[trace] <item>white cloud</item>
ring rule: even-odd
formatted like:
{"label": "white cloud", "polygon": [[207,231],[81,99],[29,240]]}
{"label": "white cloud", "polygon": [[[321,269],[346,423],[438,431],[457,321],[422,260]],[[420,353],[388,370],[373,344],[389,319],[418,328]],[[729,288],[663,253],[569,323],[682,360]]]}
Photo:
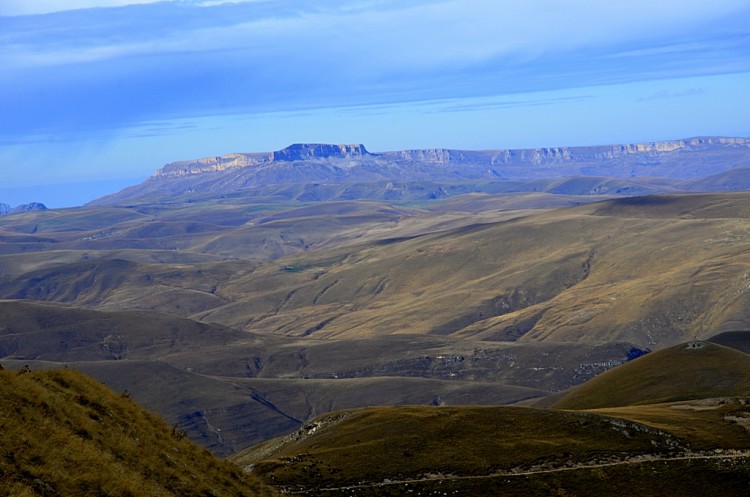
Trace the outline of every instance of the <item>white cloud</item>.
{"label": "white cloud", "polygon": [[94,8],[109,8],[122,6],[168,2],[190,4],[206,7],[234,3],[247,3],[271,1],[277,0],[61,0],[3,0],[0,4],[0,16],[14,16],[46,14],[74,10]]}
{"label": "white cloud", "polygon": [[[252,49],[257,59],[265,55],[298,58],[305,54],[347,64],[356,69],[384,74],[417,71],[451,65],[461,68],[508,56],[516,63],[535,59],[540,56],[576,50],[589,50],[622,44],[633,50],[663,50],[662,46],[652,47],[647,41],[690,34],[716,19],[725,18],[742,9],[747,13],[747,2],[739,0],[717,0],[707,4],[704,0],[603,2],[599,0],[536,0],[524,2],[487,0],[445,0],[437,2],[410,1],[396,2],[381,1],[351,2],[334,1],[312,6],[301,1],[292,12],[279,10],[277,15],[267,13],[251,19],[226,19],[211,26],[203,25],[185,32],[181,26],[167,26],[158,33],[141,32],[121,33],[115,44],[108,37],[113,34],[103,26],[100,46],[79,46],[73,38],[66,44],[56,40],[39,40],[40,45],[47,43],[47,47],[20,48],[15,59],[26,59],[24,65],[92,61],[129,55],[162,53]],[[151,3],[155,0],[77,0],[65,2],[66,8]],[[8,9],[50,9],[61,3],[56,0],[11,0]],[[261,0],[180,0],[195,5],[212,5],[222,3],[275,3]]]}
{"label": "white cloud", "polygon": [[63,1],[57,0],[4,0],[0,5],[0,15],[8,16],[29,15],[44,14],[72,10],[102,7],[116,7],[134,4],[141,4],[156,3],[163,0],[67,0]]}

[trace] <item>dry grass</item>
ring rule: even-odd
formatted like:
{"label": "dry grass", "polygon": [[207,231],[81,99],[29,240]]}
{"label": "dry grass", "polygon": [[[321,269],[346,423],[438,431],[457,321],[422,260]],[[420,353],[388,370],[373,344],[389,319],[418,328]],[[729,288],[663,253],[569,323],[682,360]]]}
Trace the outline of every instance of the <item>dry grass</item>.
{"label": "dry grass", "polygon": [[[239,463],[249,467],[264,480],[313,495],[326,488],[326,495],[391,496],[401,495],[530,496],[563,495],[603,495],[613,491],[635,496],[680,496],[705,495],[717,490],[723,495],[744,496],[747,490],[750,434],[737,420],[748,420],[750,409],[747,402],[734,401],[712,404],[661,405],[579,412],[506,407],[416,408],[373,408],[338,412],[317,418],[295,434],[261,444],[233,457]],[[684,477],[690,473],[689,485]]]}
{"label": "dry grass", "polygon": [[542,465],[554,466],[566,463],[607,459],[611,456],[650,453],[671,453],[683,443],[666,432],[649,429],[642,425],[592,414],[509,407],[404,407],[400,408],[373,408],[329,414],[310,422],[299,432],[281,440],[273,440],[233,457],[239,464],[254,464],[254,472],[280,484],[312,486],[336,486],[363,480],[372,481],[422,477],[431,473],[458,475],[488,475],[495,471],[527,468]]}
{"label": "dry grass", "polygon": [[660,403],[705,398],[750,396],[750,356],[742,352],[707,342],[691,342],[648,354],[619,367],[606,372],[573,389],[555,404],[556,409],[590,409]]}
{"label": "dry grass", "polygon": [[[514,218],[522,212],[484,210],[478,217],[471,209],[507,208],[543,206],[544,198],[520,197],[512,204],[468,199],[454,205],[467,211],[432,212],[373,203],[274,204],[275,211],[256,211],[240,199],[173,206],[139,206],[140,217],[123,217],[123,225],[111,234],[92,225],[96,209],[87,210],[85,230],[73,230],[83,214],[72,210],[69,224],[23,236],[48,237],[33,249],[16,239],[24,230],[45,225],[42,213],[27,220],[19,217],[1,222],[8,256],[0,259],[5,275],[0,283],[0,296],[61,301],[103,309],[150,309],[249,330],[321,338],[357,338],[407,333],[432,334],[487,340],[558,341],[586,343],[623,342],[654,349],[727,330],[750,328],[748,278],[750,271],[748,193],[666,196],[604,202]],[[270,264],[221,260],[223,255],[258,260],[289,254]],[[66,253],[45,251],[64,247]]]}
{"label": "dry grass", "polygon": [[170,427],[160,418],[141,409],[125,395],[119,395],[77,372],[64,370],[25,373],[0,370],[0,424],[2,457],[0,461],[0,495],[162,496],[193,495],[237,496],[268,495],[272,492],[231,464],[220,460],[185,439],[183,433]]}

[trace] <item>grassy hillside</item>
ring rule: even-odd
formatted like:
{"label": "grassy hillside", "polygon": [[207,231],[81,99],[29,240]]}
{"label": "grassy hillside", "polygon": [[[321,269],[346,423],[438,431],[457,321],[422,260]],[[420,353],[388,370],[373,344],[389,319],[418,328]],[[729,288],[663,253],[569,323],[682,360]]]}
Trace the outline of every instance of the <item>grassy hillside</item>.
{"label": "grassy hillside", "polygon": [[750,271],[748,194],[661,197],[591,204],[498,223],[480,224],[437,233],[291,256],[236,277],[221,287],[221,294],[237,300],[206,311],[195,317],[249,329],[262,329],[290,335],[323,338],[357,338],[396,334],[430,334],[496,341],[597,343],[619,341],[654,349],[750,324],[746,311],[750,296],[746,275]]}
{"label": "grassy hillside", "polygon": [[[0,303],[0,360],[66,362],[132,391],[172,421],[187,419],[186,428],[213,449],[227,453],[281,432],[331,408],[355,406],[336,392],[357,390],[360,405],[388,405],[397,382],[409,379],[408,395],[398,396],[398,403],[513,402],[568,388],[643,352],[750,326],[750,217],[748,193],[644,197],[549,210],[550,195],[453,197],[439,208],[352,202],[258,205],[239,197],[192,203],[147,205],[102,209],[100,219],[95,208],[11,216],[0,222],[0,297],[17,299]],[[268,261],[277,247],[281,239],[295,254]],[[159,382],[138,371],[160,371],[165,379]],[[242,433],[241,426],[273,427]],[[31,301],[64,302],[65,307]],[[574,196],[554,199],[570,204]]]}
{"label": "grassy hillside", "polygon": [[[648,424],[591,412],[581,413],[509,407],[416,408],[374,408],[338,412],[318,418],[296,433],[282,439],[273,440],[237,455],[233,458],[265,480],[302,494],[351,495],[365,496],[432,495],[488,496],[493,495],[606,495],[614,489],[635,496],[674,496],[701,495],[717,491],[724,495],[745,496],[750,469],[750,436],[745,429],[730,421],[723,421],[722,416],[748,416],[748,406],[736,406],[713,414],[712,438],[693,436],[688,439]],[[693,411],[683,411],[689,414],[672,423],[687,428],[693,420],[689,415]],[[686,471],[698,473],[686,486],[684,476]]]}
{"label": "grassy hillside", "polygon": [[170,427],[160,418],[143,410],[125,395],[114,393],[99,383],[77,372],[66,370],[31,372],[1,370],[0,375],[0,442],[0,495],[17,496],[87,495],[136,496],[250,496],[273,495],[272,491],[231,464],[218,459],[186,439],[181,431]]}
{"label": "grassy hillside", "polygon": [[589,409],[669,402],[704,398],[750,396],[750,356],[737,350],[706,342],[689,342],[648,354],[626,364],[608,371],[573,389],[553,405],[556,409]]}
{"label": "grassy hillside", "polygon": [[299,432],[281,440],[273,440],[233,457],[238,464],[254,464],[254,471],[267,479],[271,477],[280,484],[335,486],[363,480],[376,481],[437,473],[457,475],[485,475],[498,470],[508,470],[542,464],[557,464],[567,460],[585,460],[608,456],[616,452],[641,453],[657,450],[667,453],[678,448],[681,442],[665,433],[633,426],[627,432],[610,419],[592,415],[513,407],[405,407],[401,408],[375,408],[335,412],[312,421]]}
{"label": "grassy hillside", "polygon": [[[604,495],[614,490],[637,496],[679,496],[715,494],[742,496],[750,489],[750,363],[748,354],[712,343],[693,341],[645,355],[604,373],[571,390],[551,409],[515,407],[393,407],[344,410],[318,417],[291,435],[265,442],[232,457],[266,481],[272,481],[286,489],[314,494],[324,489],[327,495],[494,495]],[[699,474],[685,483],[685,472]]]}
{"label": "grassy hillside", "polygon": [[[325,203],[253,215],[250,206],[212,203],[149,211],[149,220],[127,219],[133,226],[99,238],[99,231],[64,229],[49,233],[33,228],[50,221],[40,217],[7,220],[1,229],[14,235],[30,230],[34,236],[59,236],[64,252],[40,252],[50,246],[40,243],[31,251],[7,242],[18,250],[0,259],[0,297],[59,301],[101,309],[148,309],[226,325],[239,329],[313,338],[359,338],[398,334],[427,334],[496,341],[605,343],[617,341],[652,349],[750,326],[748,282],[750,271],[750,217],[748,193],[658,196],[616,200],[535,214],[485,211],[479,216],[456,211],[430,212],[408,208],[387,208],[379,204]],[[176,231],[194,216],[206,222],[215,216],[216,231],[181,232],[186,244],[171,245],[158,223],[172,222]],[[276,251],[279,240],[295,254],[269,262],[248,262]],[[247,216],[245,223],[218,228],[224,209]],[[485,202],[474,197],[452,202],[453,208],[472,209]],[[179,254],[165,259],[169,247]]]}

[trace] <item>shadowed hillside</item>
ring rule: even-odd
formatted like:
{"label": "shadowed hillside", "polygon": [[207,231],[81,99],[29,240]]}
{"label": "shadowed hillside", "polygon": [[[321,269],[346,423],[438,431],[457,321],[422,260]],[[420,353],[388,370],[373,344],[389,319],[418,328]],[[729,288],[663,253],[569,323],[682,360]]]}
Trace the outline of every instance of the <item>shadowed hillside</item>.
{"label": "shadowed hillside", "polygon": [[0,371],[0,446],[3,456],[0,460],[0,494],[15,496],[89,495],[156,496],[247,496],[276,495],[273,491],[259,483],[255,477],[245,475],[233,465],[217,459],[185,438],[181,431],[170,427],[162,419],[139,408],[126,394],[120,395],[77,372],[60,370],[43,372],[7,371]]}
{"label": "shadowed hillside", "polygon": [[741,331],[729,331],[722,333],[710,338],[708,341],[721,345],[739,350],[746,353],[750,354],[750,332],[745,330]]}

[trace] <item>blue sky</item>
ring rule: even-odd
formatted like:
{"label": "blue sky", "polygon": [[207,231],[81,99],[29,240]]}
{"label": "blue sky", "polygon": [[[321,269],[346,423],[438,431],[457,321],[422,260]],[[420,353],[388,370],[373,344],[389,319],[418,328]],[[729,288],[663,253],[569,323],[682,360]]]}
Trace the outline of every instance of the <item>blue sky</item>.
{"label": "blue sky", "polygon": [[631,1],[571,0],[399,0],[320,1],[260,0],[225,2],[206,0],[149,1],[105,0],[0,0],[0,195],[0,201],[14,205],[37,200],[54,207],[76,205],[140,181],[167,162],[234,152],[272,151],[296,142],[364,143],[372,151],[430,147],[475,149],[627,143],[705,135],[750,136],[750,1],[729,0]]}

